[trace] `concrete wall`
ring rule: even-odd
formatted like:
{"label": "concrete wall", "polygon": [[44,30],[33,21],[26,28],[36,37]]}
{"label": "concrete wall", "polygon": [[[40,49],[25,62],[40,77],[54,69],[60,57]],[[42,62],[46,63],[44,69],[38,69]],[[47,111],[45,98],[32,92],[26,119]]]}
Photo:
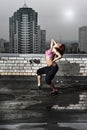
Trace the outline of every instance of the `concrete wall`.
{"label": "concrete wall", "polygon": [[[0,75],[27,75],[25,76],[32,75],[36,75],[36,71],[41,67],[46,66],[45,55],[43,54],[0,54]],[[56,74],[59,76],[87,76],[87,56],[86,54],[80,55],[82,54],[72,55],[70,54],[66,54],[62,59],[58,61],[59,69],[58,73]]]}

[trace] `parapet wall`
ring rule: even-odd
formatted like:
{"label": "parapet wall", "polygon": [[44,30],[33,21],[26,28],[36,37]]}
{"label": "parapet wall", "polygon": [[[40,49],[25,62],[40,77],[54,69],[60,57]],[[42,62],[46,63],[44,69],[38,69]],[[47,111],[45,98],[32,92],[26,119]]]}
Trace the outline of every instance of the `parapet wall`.
{"label": "parapet wall", "polygon": [[[36,75],[36,71],[41,67],[46,66],[45,55],[43,54],[0,54],[0,75],[24,75],[28,76],[29,75]],[[74,55],[70,54],[65,54],[63,58],[58,61],[59,69],[58,73],[56,74],[59,76],[87,76],[87,55],[85,54],[81,55],[81,54]]]}

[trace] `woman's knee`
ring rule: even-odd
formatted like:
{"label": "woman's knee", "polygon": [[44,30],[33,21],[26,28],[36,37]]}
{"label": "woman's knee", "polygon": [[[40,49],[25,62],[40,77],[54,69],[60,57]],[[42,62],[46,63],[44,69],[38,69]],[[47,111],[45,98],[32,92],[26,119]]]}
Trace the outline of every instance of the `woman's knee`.
{"label": "woman's knee", "polygon": [[37,75],[41,75],[41,72],[39,68],[37,71]]}

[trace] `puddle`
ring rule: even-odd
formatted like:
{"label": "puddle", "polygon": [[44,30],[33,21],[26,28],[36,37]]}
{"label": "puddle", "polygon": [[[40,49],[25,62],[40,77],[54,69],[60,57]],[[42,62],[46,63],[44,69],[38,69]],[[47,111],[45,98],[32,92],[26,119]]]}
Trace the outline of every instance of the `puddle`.
{"label": "puddle", "polygon": [[61,127],[66,127],[64,128],[68,127],[66,128],[72,128],[76,130],[87,130],[87,123],[59,123],[57,124]]}

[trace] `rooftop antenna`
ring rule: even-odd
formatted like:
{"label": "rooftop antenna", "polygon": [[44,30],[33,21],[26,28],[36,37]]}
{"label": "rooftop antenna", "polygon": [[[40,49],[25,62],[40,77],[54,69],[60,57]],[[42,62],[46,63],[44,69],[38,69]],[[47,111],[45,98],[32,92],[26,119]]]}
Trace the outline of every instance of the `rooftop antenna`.
{"label": "rooftop antenna", "polygon": [[23,8],[27,8],[28,7],[26,3],[26,0],[24,0],[24,3]]}

